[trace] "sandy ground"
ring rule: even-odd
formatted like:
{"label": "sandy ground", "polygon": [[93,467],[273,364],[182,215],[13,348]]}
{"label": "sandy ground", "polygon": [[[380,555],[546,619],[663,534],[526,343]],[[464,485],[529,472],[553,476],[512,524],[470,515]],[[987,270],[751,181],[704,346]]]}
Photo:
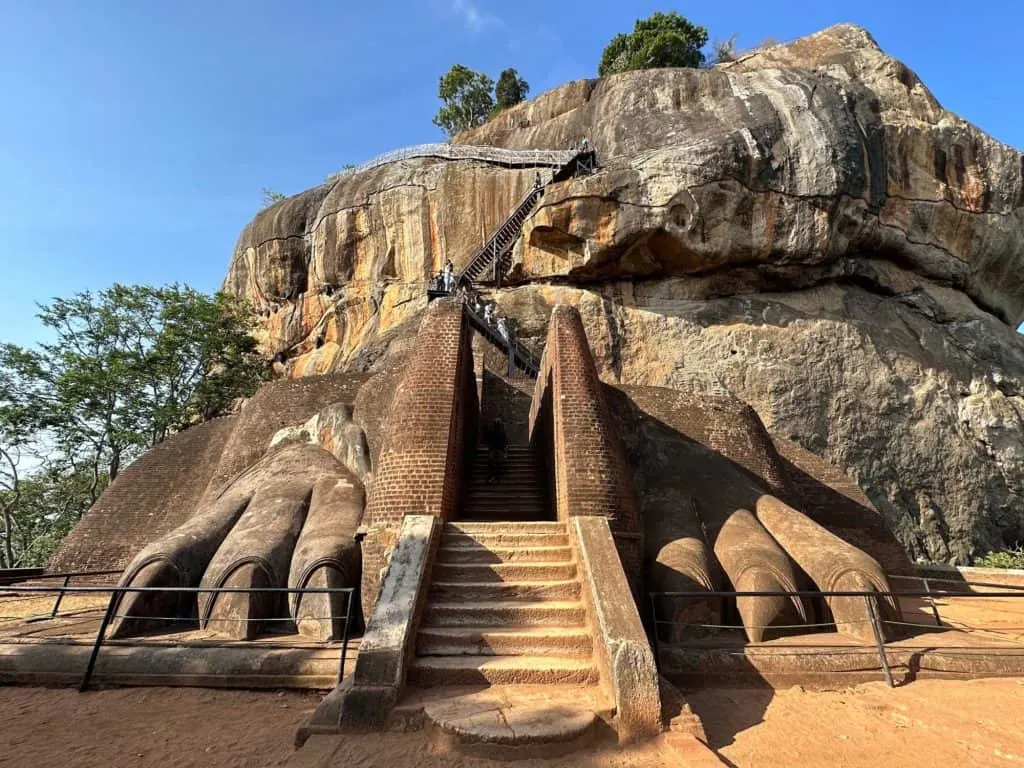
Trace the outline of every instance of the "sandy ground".
{"label": "sandy ground", "polygon": [[283,765],[294,751],[292,744],[295,731],[321,699],[316,693],[227,691],[183,688],[131,688],[91,691],[81,695],[71,689],[0,687],[0,766],[41,768],[45,766],[133,768],[180,768],[195,766],[242,768]]}
{"label": "sandy ground", "polygon": [[[260,766],[374,768],[485,768],[496,763],[432,752],[425,733],[391,733],[314,739],[297,753],[291,743],[297,726],[311,713],[319,698],[312,693],[224,691],[177,688],[137,688],[102,690],[80,695],[70,689],[0,688],[0,766],[31,766],[177,768],[244,768]],[[1024,765],[1024,678],[968,681],[923,680],[892,690],[874,683],[837,691],[720,689],[692,692],[688,697],[725,764],[747,768],[805,767],[858,768]],[[559,759],[517,761],[518,768],[632,768],[685,765],[660,741],[624,753],[607,744]]]}
{"label": "sandy ground", "polygon": [[769,689],[718,689],[690,693],[686,698],[701,717],[711,746],[730,764],[742,768],[788,768],[796,766],[842,768],[937,768],[944,765],[962,768],[1024,765],[1024,678],[963,681],[922,680],[891,690],[882,683],[872,683],[837,691],[808,692],[798,687],[777,692]]}
{"label": "sandy ground", "polygon": [[[349,737],[316,737],[298,752],[292,746],[296,730],[312,712],[321,697],[314,693],[227,691],[181,688],[131,688],[100,690],[81,694],[69,689],[0,687],[0,766],[14,768],[61,766],[65,768],[254,768],[268,766],[371,768],[482,768],[502,764],[455,755],[433,753],[424,732],[371,734]],[[603,743],[583,753],[552,760],[525,760],[514,763],[519,768],[633,768],[679,765],[665,743],[647,744],[624,754],[612,744]]]}

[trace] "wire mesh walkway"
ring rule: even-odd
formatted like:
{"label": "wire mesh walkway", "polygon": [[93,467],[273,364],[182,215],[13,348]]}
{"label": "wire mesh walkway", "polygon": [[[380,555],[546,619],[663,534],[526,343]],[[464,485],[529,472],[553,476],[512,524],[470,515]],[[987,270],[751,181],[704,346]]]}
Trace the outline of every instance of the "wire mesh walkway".
{"label": "wire mesh walkway", "polygon": [[384,165],[410,159],[428,157],[450,160],[476,160],[506,167],[542,167],[563,168],[579,154],[579,150],[523,150],[486,146],[439,143],[415,145],[387,152],[361,164],[331,175],[331,181],[347,175],[359,173]]}

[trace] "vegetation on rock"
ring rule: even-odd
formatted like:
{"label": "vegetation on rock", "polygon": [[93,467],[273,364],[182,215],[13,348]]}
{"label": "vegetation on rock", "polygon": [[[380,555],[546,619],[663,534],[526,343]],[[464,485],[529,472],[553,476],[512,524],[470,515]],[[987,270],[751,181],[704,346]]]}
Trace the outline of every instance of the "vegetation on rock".
{"label": "vegetation on rock", "polygon": [[39,316],[53,340],[33,348],[0,344],[0,557],[0,568],[44,562],[55,544],[118,474],[121,467],[175,431],[225,412],[237,398],[251,394],[267,370],[251,334],[252,316],[243,300],[226,294],[206,295],[184,286],[153,287],[116,285],[98,293],[86,292],[42,306]]}
{"label": "vegetation on rock", "polygon": [[1024,546],[1019,546],[1015,548],[1003,551],[996,551],[990,552],[974,561],[974,565],[978,567],[1015,569],[1024,569]]}
{"label": "vegetation on rock", "polygon": [[656,12],[647,19],[637,20],[632,34],[617,34],[603,51],[598,71],[600,77],[633,70],[669,67],[700,67],[704,62],[704,56],[700,49],[708,42],[708,32],[704,27],[693,24],[675,11],[667,13]]}
{"label": "vegetation on rock", "polygon": [[439,97],[442,101],[443,105],[433,119],[434,124],[446,131],[450,137],[468,129],[483,124],[495,108],[495,103],[493,95],[494,81],[486,74],[474,71],[458,63],[439,79]]}
{"label": "vegetation on rock", "polygon": [[525,100],[529,91],[529,85],[526,80],[520,77],[516,69],[509,68],[502,71],[495,87],[496,111],[509,108]]}
{"label": "vegetation on rock", "polygon": [[451,137],[471,128],[481,125],[500,112],[525,100],[529,91],[529,84],[519,74],[515,68],[508,68],[502,71],[496,84],[488,75],[470,69],[457,63],[439,81],[439,97],[444,103],[433,119],[434,124],[443,129]]}
{"label": "vegetation on rock", "polygon": [[263,187],[261,191],[262,207],[266,208],[276,203],[285,199],[287,197],[283,193],[273,190],[267,187]]}

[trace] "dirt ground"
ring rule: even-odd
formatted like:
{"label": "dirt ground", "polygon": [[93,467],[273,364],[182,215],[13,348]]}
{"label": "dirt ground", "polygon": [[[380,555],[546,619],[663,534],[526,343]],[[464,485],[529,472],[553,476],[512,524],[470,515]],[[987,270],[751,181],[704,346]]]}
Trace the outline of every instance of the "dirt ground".
{"label": "dirt ground", "polygon": [[[69,689],[0,687],[0,766],[26,768],[32,766],[174,768],[254,768],[263,766],[373,768],[483,768],[496,764],[455,755],[433,754],[423,733],[393,733],[315,740],[297,753],[291,745],[296,728],[311,713],[319,698],[313,693],[228,691],[178,688],[133,688],[102,690],[81,694]],[[702,717],[709,740],[726,764],[746,768],[834,767],[857,768],[1024,765],[1024,678],[966,681],[921,680],[891,691],[879,682],[836,691],[745,689],[712,689],[689,693],[690,706]],[[558,759],[516,761],[517,768],[631,768],[684,765],[664,743],[653,743],[624,754],[608,745]]]}
{"label": "dirt ground", "polygon": [[1006,678],[968,681],[920,680],[891,690],[882,683],[871,683],[837,691],[806,691],[798,687],[777,691],[766,689],[712,689],[688,694],[687,699],[701,717],[711,746],[730,764],[742,768],[788,768],[795,766],[842,768],[936,768],[943,765],[963,768],[1024,765],[1024,678]]}
{"label": "dirt ground", "polygon": [[[181,688],[128,688],[100,690],[79,694],[75,690],[0,686],[0,765],[4,768],[194,768],[261,768],[265,766],[371,768],[483,768],[501,764],[450,754],[434,754],[423,732],[374,734],[346,737],[315,737],[298,752],[292,746],[296,730],[313,711],[321,697],[313,693],[233,691]],[[648,744],[623,754],[612,744],[599,745],[583,754],[570,755],[561,759],[515,761],[517,768],[637,768],[678,765],[666,744]]]}

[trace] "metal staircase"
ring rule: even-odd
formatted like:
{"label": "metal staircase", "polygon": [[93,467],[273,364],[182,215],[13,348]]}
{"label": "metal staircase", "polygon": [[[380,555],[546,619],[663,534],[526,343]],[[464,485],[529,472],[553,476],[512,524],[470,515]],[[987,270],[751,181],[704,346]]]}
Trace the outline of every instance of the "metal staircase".
{"label": "metal staircase", "polygon": [[[484,244],[475,251],[464,268],[455,275],[455,285],[463,297],[464,310],[472,325],[489,341],[507,353],[513,366],[532,378],[539,376],[540,357],[514,337],[506,339],[483,315],[474,310],[470,299],[476,292],[476,284],[485,278],[489,269],[493,275],[495,284],[500,286],[501,276],[507,267],[513,245],[520,236],[524,222],[536,208],[544,193],[546,185],[538,183],[528,191],[502,223],[497,227]],[[578,150],[545,152],[543,158],[529,158],[538,165],[554,165],[555,169],[548,182],[565,178],[571,175],[594,172],[596,165],[596,154],[592,148],[582,147]],[[449,295],[450,291],[440,287],[427,289],[428,301]]]}
{"label": "metal staircase", "polygon": [[482,315],[476,312],[470,304],[466,303],[464,307],[464,311],[472,326],[477,330],[489,341],[504,351],[510,347],[514,366],[531,378],[535,378],[539,375],[540,367],[540,358],[529,348],[516,338],[510,338],[508,344],[494,326],[486,321]]}
{"label": "metal staircase", "polygon": [[510,253],[513,245],[520,235],[524,221],[534,209],[544,193],[544,186],[536,186],[529,191],[525,197],[521,199],[512,212],[481,247],[475,252],[464,269],[457,276],[457,285],[471,285],[482,278],[487,270],[497,264],[495,271],[496,282],[500,281],[500,276],[503,264]]}

